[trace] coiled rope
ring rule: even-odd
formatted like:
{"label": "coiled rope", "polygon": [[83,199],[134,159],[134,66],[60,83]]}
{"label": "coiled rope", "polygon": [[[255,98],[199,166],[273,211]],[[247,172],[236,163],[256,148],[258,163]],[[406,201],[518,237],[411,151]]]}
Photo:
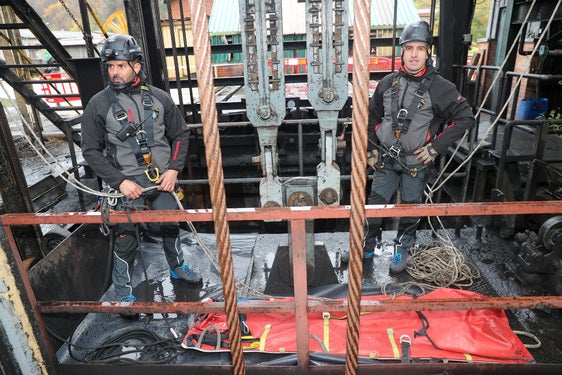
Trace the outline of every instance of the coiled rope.
{"label": "coiled rope", "polygon": [[400,283],[392,283],[384,284],[381,288],[382,293],[386,295],[386,289],[389,285],[401,287],[401,290],[392,294],[395,296],[404,294],[413,288],[420,288],[421,294],[425,294],[429,290],[447,287],[465,288],[474,284],[474,281],[480,277],[480,272],[476,266],[472,263],[467,261],[465,257],[456,247],[435,242],[424,247],[414,247],[412,255],[408,258],[406,266],[406,272],[416,281],[411,281]]}

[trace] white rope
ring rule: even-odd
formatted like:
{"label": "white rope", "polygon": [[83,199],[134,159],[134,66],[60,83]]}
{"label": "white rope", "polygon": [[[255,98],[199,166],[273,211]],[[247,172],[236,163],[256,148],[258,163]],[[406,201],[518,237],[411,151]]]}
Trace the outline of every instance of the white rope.
{"label": "white rope", "polygon": [[528,332],[515,330],[513,331],[516,335],[520,336],[524,336],[533,339],[535,342],[535,344],[522,344],[527,348],[532,349],[536,349],[542,347],[542,343],[537,336]]}
{"label": "white rope", "polygon": [[[468,131],[465,132],[461,140],[458,142],[453,154],[443,168],[433,184],[425,193],[426,197],[425,203],[431,203],[433,194],[444,186],[445,183],[451,178],[473,158],[477,151],[487,144],[485,140],[489,134],[497,125],[499,121],[499,117],[497,117],[484,134],[479,142],[463,161],[445,178],[439,183],[448,167],[452,162],[462,143],[468,135]],[[529,18],[536,1],[534,0],[529,9],[514,41],[506,55],[509,57],[519,43],[520,37]],[[501,114],[505,111],[513,99],[517,88],[520,86],[523,75],[519,75],[509,96],[500,111]],[[531,63],[531,59],[539,48],[547,32],[542,32],[531,53],[528,57],[524,70],[528,70]],[[500,75],[497,74],[481,102],[485,103],[499,79]],[[544,30],[548,30],[562,2],[562,0],[558,0],[557,4]],[[432,230],[446,243],[453,247],[452,242],[446,230],[444,232],[447,238],[444,238],[439,235],[428,218]],[[499,68],[500,73],[506,65],[507,57]],[[440,218],[436,217],[443,230],[445,228]],[[476,117],[480,116],[482,108],[477,111]]]}

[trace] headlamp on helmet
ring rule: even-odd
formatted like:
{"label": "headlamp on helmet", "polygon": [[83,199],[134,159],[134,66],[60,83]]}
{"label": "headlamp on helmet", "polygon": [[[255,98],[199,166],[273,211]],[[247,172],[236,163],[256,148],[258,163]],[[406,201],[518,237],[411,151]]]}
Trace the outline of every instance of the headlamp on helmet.
{"label": "headlamp on helmet", "polygon": [[113,35],[106,39],[101,51],[101,58],[104,63],[106,63],[111,60],[118,60],[137,61],[142,63],[143,58],[143,54],[142,50],[136,41],[132,36],[124,34],[116,34],[118,35]]}

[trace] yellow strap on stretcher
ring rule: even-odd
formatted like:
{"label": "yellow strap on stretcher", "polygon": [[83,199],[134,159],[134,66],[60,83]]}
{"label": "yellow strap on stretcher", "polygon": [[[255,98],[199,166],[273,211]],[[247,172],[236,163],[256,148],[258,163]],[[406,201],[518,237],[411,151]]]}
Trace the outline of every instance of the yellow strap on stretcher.
{"label": "yellow strap on stretcher", "polygon": [[393,352],[394,358],[399,359],[400,357],[400,355],[399,350],[394,337],[394,332],[393,328],[387,328],[387,332],[390,342]]}
{"label": "yellow strap on stretcher", "polygon": [[330,344],[330,336],[329,338],[330,332],[330,322],[329,324],[330,317],[330,313],[328,312],[323,312],[324,328],[324,338],[323,340],[326,352],[327,352],[329,353],[330,349],[329,342]]}
{"label": "yellow strap on stretcher", "polygon": [[271,324],[266,324],[264,328],[264,332],[262,334],[260,338],[259,347],[259,351],[264,351],[265,349],[265,347],[267,336],[271,328]]}

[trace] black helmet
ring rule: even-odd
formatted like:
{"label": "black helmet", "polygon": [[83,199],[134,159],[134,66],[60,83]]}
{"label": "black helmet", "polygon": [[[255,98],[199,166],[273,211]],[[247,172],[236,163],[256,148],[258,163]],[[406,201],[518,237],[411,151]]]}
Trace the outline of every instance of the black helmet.
{"label": "black helmet", "polygon": [[431,33],[429,24],[425,21],[417,21],[409,24],[405,26],[399,40],[399,45],[403,45],[405,43],[416,41],[421,42],[425,42],[431,46],[433,41]]}
{"label": "black helmet", "polygon": [[101,53],[101,58],[103,62],[107,62],[110,60],[118,60],[137,61],[142,62],[143,58],[143,51],[132,36],[124,34],[118,34],[111,36],[105,40]]}

